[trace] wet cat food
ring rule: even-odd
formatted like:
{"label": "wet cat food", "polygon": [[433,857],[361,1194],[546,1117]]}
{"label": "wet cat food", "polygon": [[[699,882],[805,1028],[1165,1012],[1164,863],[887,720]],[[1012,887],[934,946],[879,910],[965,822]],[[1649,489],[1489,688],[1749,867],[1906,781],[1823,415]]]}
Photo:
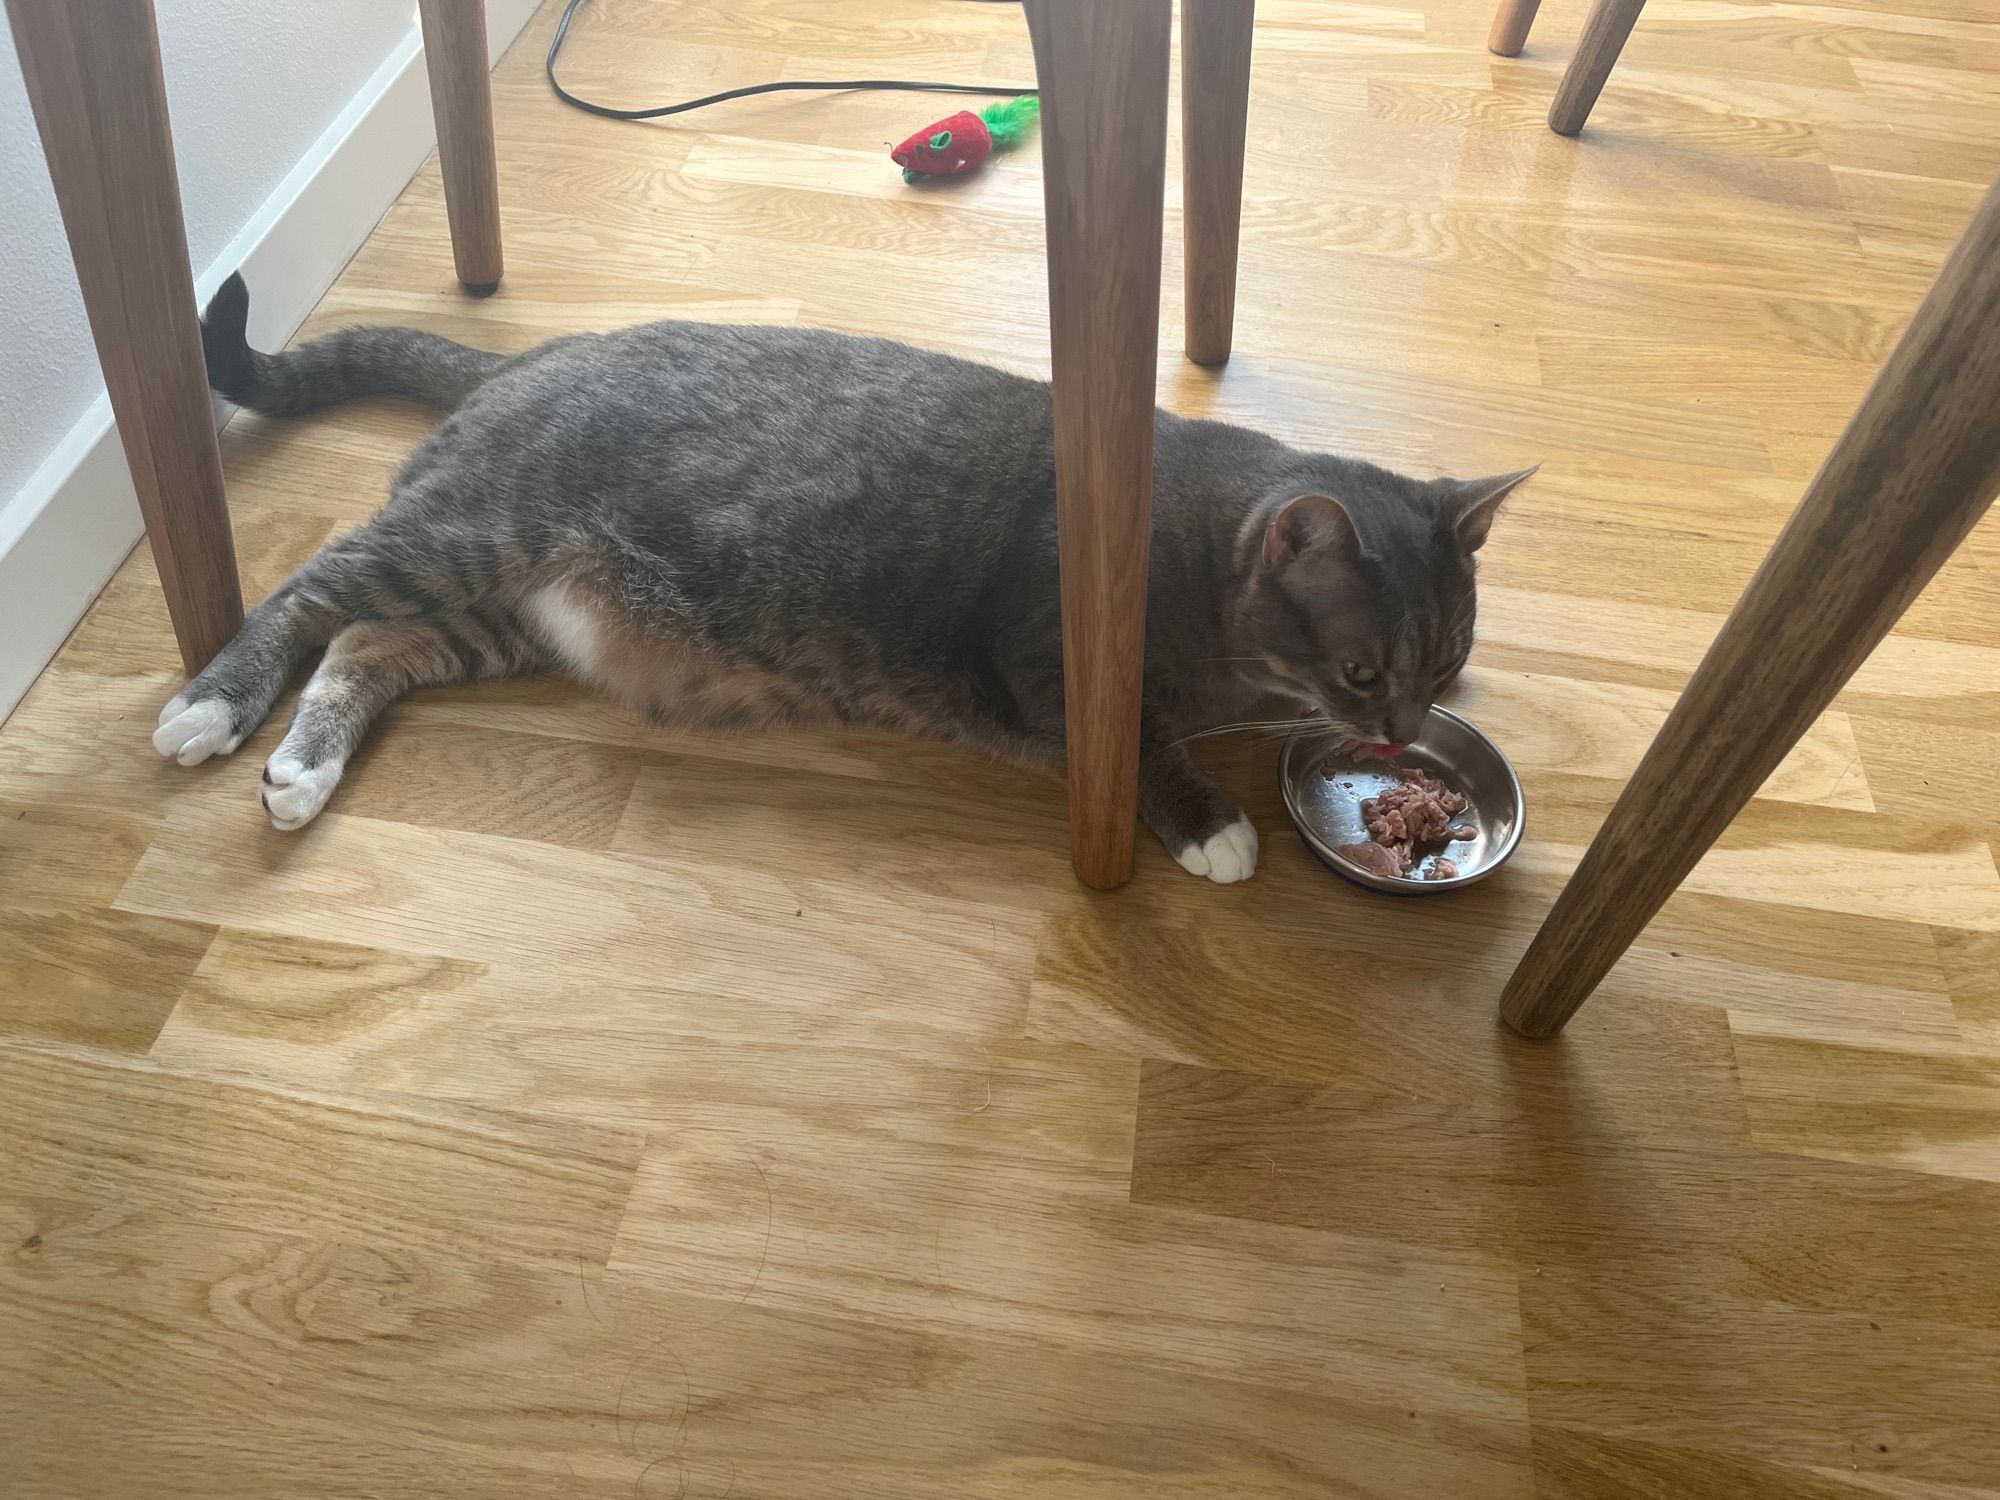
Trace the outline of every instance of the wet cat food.
{"label": "wet cat food", "polygon": [[1400,865],[1395,854],[1380,844],[1371,841],[1339,846],[1337,852],[1350,861],[1370,873],[1386,877],[1401,877],[1405,872],[1404,867]]}
{"label": "wet cat food", "polygon": [[[1474,829],[1452,827],[1452,820],[1468,806],[1466,798],[1418,767],[1401,770],[1401,783],[1362,803],[1361,810],[1371,841],[1341,846],[1337,852],[1371,873],[1406,878],[1419,860],[1418,847],[1475,837]],[[1440,855],[1425,876],[1431,880],[1451,879],[1459,873],[1455,864]]]}

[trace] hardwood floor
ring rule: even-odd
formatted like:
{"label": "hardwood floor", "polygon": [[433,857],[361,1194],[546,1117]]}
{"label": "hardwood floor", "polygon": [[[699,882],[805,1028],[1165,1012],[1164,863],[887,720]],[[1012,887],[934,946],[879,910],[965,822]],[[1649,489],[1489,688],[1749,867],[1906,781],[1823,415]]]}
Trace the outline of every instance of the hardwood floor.
{"label": "hardwood floor", "polygon": [[[1518,762],[1531,806],[1527,844],[1502,877],[1455,897],[1392,903],[1334,881],[1286,833],[1269,744],[1211,753],[1265,835],[1257,878],[1225,889],[1185,876],[1149,838],[1130,888],[1091,895],[1068,873],[1060,780],[861,735],[705,741],[658,734],[555,680],[420,694],[391,711],[318,823],[292,836],[268,828],[255,793],[284,710],[234,757],[183,770],[146,743],[178,666],[151,560],[135,554],[0,734],[0,1481],[13,1496],[868,1497],[1729,1497],[1954,1500],[2000,1495],[2000,525],[1991,516],[1557,1044],[1522,1043],[1494,1022],[1500,982],[2000,163],[2000,30],[1989,0],[1653,0],[1580,142],[1542,123],[1585,7],[1552,3],[1521,59],[1490,58],[1487,2],[1259,4],[1235,358],[1215,372],[1180,359],[1178,165],[1170,165],[1161,401],[1430,471],[1545,467],[1494,532],[1480,646],[1459,702]],[[1047,355],[1036,152],[942,192],[905,188],[885,151],[938,110],[921,96],[763,98],[651,128],[564,110],[540,81],[547,7],[495,81],[508,279],[489,302],[458,294],[435,162],[413,181],[311,323],[411,321],[497,348],[659,316],[798,322],[903,337],[1034,370]],[[579,93],[640,104],[781,76],[1029,77],[1019,8],[950,0],[757,0],[594,0],[564,59]],[[373,508],[428,416],[380,403],[293,424],[238,417],[222,444],[251,596]]]}

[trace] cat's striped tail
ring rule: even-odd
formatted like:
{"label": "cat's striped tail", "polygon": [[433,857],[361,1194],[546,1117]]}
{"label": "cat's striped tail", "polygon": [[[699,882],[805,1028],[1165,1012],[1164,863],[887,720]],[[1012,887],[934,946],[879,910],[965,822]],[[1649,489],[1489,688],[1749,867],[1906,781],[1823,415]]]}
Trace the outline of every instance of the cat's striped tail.
{"label": "cat's striped tail", "polygon": [[400,327],[363,327],[342,330],[275,355],[251,349],[246,336],[249,294],[240,273],[233,273],[211,299],[202,321],[203,346],[210,387],[231,401],[264,414],[291,416],[367,395],[402,395],[452,408],[508,361],[506,356],[470,348],[435,334]]}

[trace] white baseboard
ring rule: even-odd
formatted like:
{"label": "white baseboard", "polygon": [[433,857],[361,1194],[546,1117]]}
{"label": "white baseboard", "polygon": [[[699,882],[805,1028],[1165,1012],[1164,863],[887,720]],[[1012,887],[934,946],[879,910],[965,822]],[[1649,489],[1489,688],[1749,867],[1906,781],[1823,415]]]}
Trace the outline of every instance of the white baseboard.
{"label": "white baseboard", "polygon": [[[280,346],[296,331],[426,158],[435,142],[420,32],[414,27],[211,265],[195,277],[197,302],[202,304],[231,272],[241,268],[253,288],[250,339],[261,348]],[[144,532],[107,397],[100,395],[13,497],[0,508],[0,721],[9,714]],[[487,0],[490,51],[496,60],[534,14],[538,0]]]}

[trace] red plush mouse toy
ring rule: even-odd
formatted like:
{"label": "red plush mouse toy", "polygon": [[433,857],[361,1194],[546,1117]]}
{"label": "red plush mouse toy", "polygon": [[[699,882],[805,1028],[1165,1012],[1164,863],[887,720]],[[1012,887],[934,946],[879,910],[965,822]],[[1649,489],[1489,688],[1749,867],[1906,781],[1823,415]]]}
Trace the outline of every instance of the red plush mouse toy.
{"label": "red plush mouse toy", "polygon": [[978,169],[994,151],[1007,151],[1018,145],[1038,119],[1039,105],[1035,95],[1023,95],[988,107],[977,114],[966,110],[936,122],[909,137],[889,154],[902,169],[905,181],[913,183],[924,177],[962,175]]}

